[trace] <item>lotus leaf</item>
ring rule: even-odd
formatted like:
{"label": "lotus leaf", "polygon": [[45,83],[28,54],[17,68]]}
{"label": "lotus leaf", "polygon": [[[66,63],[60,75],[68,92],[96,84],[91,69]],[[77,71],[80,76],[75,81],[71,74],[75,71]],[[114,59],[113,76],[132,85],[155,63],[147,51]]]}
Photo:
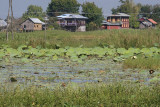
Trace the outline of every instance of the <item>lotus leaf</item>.
{"label": "lotus leaf", "polygon": [[56,55],[54,55],[53,58],[53,60],[58,60],[58,56]]}
{"label": "lotus leaf", "polygon": [[21,61],[24,63],[28,63],[30,61],[26,58],[22,58]]}
{"label": "lotus leaf", "polygon": [[125,48],[118,48],[117,51],[118,54],[123,55],[125,54],[126,50]]}

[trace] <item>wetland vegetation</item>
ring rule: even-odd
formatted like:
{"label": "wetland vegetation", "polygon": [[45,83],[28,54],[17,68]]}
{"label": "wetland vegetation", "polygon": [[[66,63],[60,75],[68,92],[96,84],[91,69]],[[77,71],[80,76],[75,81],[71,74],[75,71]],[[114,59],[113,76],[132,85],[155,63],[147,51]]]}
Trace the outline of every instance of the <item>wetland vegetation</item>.
{"label": "wetland vegetation", "polygon": [[[47,38],[45,42],[44,37],[44,32],[15,33],[15,40],[5,41],[5,34],[1,32],[0,35],[0,81],[1,88],[0,89],[0,105],[9,107],[16,106],[62,106],[67,107],[74,106],[78,107],[85,106],[93,107],[94,106],[100,107],[111,106],[159,106],[160,98],[160,49],[160,31],[156,29],[140,30],[135,30],[114,30],[106,31],[80,32],[52,31],[47,31]],[[153,74],[148,73],[150,70],[154,70]]]}
{"label": "wetland vegetation", "polygon": [[43,106],[47,106],[51,107],[55,106],[62,107],[85,107],[83,106],[92,107],[98,107],[117,106],[123,106],[128,107],[133,106],[137,107],[140,106],[151,107],[155,107],[160,105],[160,97],[159,99],[160,93],[160,87],[158,86],[153,86],[149,87],[144,85],[135,85],[128,83],[123,85],[118,83],[116,84],[108,84],[108,85],[100,83],[97,84],[93,83],[86,83],[86,84],[82,86],[78,86],[78,85],[74,83],[70,83],[65,85],[65,87],[60,84],[56,86],[53,90],[51,90],[44,88],[38,88],[34,86],[27,88],[23,90],[19,87],[11,91],[7,91],[2,87],[1,86],[0,99],[0,105],[9,107],[18,106],[30,107],[33,106],[38,107]]}
{"label": "wetland vegetation", "polygon": [[109,31],[103,30],[96,31],[82,32],[70,32],[59,30],[57,30],[47,31],[47,37],[45,42],[44,39],[44,31],[33,32],[23,33],[14,33],[15,37],[15,39],[13,42],[11,39],[11,35],[9,40],[6,44],[5,37],[5,33],[1,32],[0,33],[0,45],[5,44],[9,45],[13,48],[17,48],[21,45],[26,45],[34,47],[39,46],[43,47],[44,48],[56,48],[57,46],[63,48],[67,46],[74,47],[78,47],[82,45],[86,48],[102,47],[112,45],[117,48],[127,48],[134,47],[139,48],[148,47],[152,47],[156,45],[160,42],[160,30],[158,29],[149,29],[143,30],[135,29],[137,30],[131,29],[126,29],[122,30],[107,30]]}

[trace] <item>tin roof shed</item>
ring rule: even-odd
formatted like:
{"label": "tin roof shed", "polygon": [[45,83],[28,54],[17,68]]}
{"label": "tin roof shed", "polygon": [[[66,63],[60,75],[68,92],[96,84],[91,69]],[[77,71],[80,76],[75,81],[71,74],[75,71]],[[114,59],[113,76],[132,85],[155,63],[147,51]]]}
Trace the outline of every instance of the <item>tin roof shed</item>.
{"label": "tin roof shed", "polygon": [[0,20],[0,27],[4,27],[8,25],[7,24],[4,20]]}
{"label": "tin roof shed", "polygon": [[33,23],[42,24],[46,24],[37,18],[29,18]]}

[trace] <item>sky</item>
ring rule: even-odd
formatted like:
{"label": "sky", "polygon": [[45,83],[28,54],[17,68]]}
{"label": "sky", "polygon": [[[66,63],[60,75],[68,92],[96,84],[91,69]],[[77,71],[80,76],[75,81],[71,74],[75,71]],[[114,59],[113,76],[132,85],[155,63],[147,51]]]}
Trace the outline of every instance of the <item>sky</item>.
{"label": "sky", "polygon": [[[45,12],[45,9],[46,11],[48,4],[52,1],[50,0],[13,0],[13,7],[14,17],[16,18],[21,17],[24,12],[26,11],[28,6],[32,4],[33,5],[41,6]],[[89,2],[95,2],[95,3],[98,7],[103,9],[103,12],[104,16],[110,15],[111,14],[111,10],[112,8],[116,8],[119,4],[120,6],[119,0],[76,0],[80,3],[82,3],[86,1]],[[10,0],[0,0],[0,18],[5,19],[7,16],[9,1]],[[160,0],[134,0],[135,3],[149,4],[152,5],[156,4],[160,4]]]}

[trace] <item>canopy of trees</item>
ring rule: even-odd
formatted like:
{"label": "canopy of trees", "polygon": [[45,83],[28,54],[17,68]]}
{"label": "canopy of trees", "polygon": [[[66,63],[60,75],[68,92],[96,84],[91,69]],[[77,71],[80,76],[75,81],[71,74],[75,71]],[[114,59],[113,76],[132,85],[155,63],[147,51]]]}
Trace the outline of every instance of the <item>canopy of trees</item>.
{"label": "canopy of trees", "polygon": [[47,10],[47,14],[50,16],[57,16],[64,13],[78,13],[80,5],[77,1],[78,0],[52,0],[50,4],[48,6]]}
{"label": "canopy of trees", "polygon": [[28,5],[27,11],[23,14],[22,18],[26,19],[30,17],[35,17],[41,19],[43,19],[44,14],[43,11],[42,7],[34,5],[30,5],[29,7]]}
{"label": "canopy of trees", "polygon": [[[82,7],[82,15],[86,17],[88,17],[87,23],[88,25],[88,27],[93,26],[93,31],[94,30],[96,29],[96,25],[98,28],[101,24],[103,19],[104,19],[102,11],[102,9],[97,7],[94,3],[88,2],[87,2],[83,4]],[[92,30],[92,28],[90,29],[88,30]]]}
{"label": "canopy of trees", "polygon": [[156,4],[158,5],[152,5],[154,6],[150,5],[142,5],[141,8],[140,14],[141,16],[151,18],[158,22],[160,22],[160,5]]}

